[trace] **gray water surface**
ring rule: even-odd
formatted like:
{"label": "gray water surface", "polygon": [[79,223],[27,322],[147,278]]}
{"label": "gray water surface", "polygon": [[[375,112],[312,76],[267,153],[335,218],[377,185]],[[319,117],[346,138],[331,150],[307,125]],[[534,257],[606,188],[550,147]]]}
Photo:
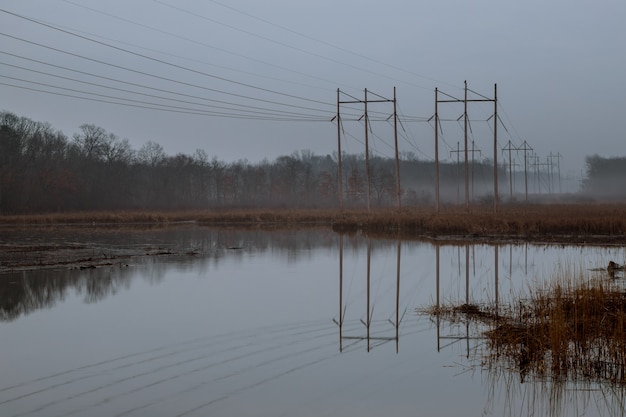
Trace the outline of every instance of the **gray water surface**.
{"label": "gray water surface", "polygon": [[[430,241],[374,240],[358,235],[340,236],[329,230],[260,232],[187,227],[143,233],[141,238],[177,249],[180,255],[135,259],[126,264],[86,270],[55,270],[20,272],[0,275],[2,299],[0,317],[0,416],[416,416],[624,415],[622,390],[593,383],[522,381],[514,369],[485,369],[479,359],[485,347],[479,331],[464,325],[440,323],[415,311],[439,302],[502,303],[561,271],[602,279],[608,260],[625,261],[624,248],[533,244],[440,244]],[[126,243],[137,239],[137,235],[121,233],[104,237],[96,234],[87,238]],[[83,239],[87,237],[57,235],[57,239]]]}

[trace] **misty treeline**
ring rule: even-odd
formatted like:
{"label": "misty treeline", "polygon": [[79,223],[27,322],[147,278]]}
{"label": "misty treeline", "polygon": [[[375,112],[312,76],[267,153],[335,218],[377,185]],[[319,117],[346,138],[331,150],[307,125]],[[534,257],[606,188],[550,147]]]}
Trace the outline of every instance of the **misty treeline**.
{"label": "misty treeline", "polygon": [[[254,163],[244,160],[227,163],[201,149],[191,154],[166,155],[162,146],[150,140],[138,149],[133,149],[129,141],[92,124],[85,124],[70,138],[47,123],[39,122],[7,112],[0,112],[0,212],[5,214],[84,210],[226,208],[239,207],[337,207],[337,156],[333,155],[318,156],[309,151],[300,151],[268,161]],[[434,192],[434,163],[420,161],[412,154],[404,153],[401,164],[401,196],[404,204],[432,203]],[[397,204],[395,159],[374,157],[370,159],[371,199],[372,205],[385,206]],[[343,156],[344,204],[357,206],[364,205],[367,188],[364,155],[347,155]],[[453,181],[457,190],[458,166],[443,166],[442,181]],[[478,163],[474,167],[475,175],[492,176],[492,168],[487,163]]]}
{"label": "misty treeline", "polygon": [[[150,141],[135,150],[128,141],[93,124],[83,124],[71,138],[44,122],[39,122],[4,111],[0,113],[0,214],[96,210],[242,208],[260,207],[273,208],[322,208],[338,206],[338,177],[337,154],[320,156],[306,150],[255,163],[244,160],[225,162],[201,148],[190,154],[167,155],[160,144]],[[435,186],[435,162],[419,160],[413,153],[403,152],[400,159],[401,197],[403,205],[434,204]],[[394,158],[376,156],[369,159],[371,202],[372,206],[393,206],[397,205],[396,166]],[[367,184],[364,155],[343,154],[344,203],[345,207],[363,207],[366,202]],[[440,195],[443,202],[463,203],[465,188],[463,163],[440,163]],[[489,201],[493,194],[493,164],[489,159],[472,161],[469,173],[472,201]],[[498,175],[503,195],[508,183],[506,167],[500,166]]]}
{"label": "misty treeline", "polygon": [[624,199],[626,196],[626,157],[615,157],[607,158],[596,155],[586,157],[586,164],[587,174],[582,186],[582,192],[587,196],[605,199]]}

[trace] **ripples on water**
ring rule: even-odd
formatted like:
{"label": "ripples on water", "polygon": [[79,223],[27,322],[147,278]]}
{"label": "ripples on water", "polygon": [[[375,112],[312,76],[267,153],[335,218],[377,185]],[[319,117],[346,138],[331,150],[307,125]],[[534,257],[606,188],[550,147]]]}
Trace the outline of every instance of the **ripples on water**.
{"label": "ripples on water", "polygon": [[[444,324],[415,313],[415,309],[446,301],[503,302],[559,270],[576,270],[602,278],[607,260],[625,261],[624,249],[579,246],[515,245],[436,245],[432,242],[381,240],[369,240],[359,235],[340,237],[328,230],[272,232],[221,230],[190,227],[126,233],[118,232],[71,234],[72,241],[84,239],[104,245],[152,244],[170,248],[181,255],[133,260],[128,265],[82,270],[20,272],[1,276],[0,416],[244,416],[513,415],[622,415],[622,390],[590,383],[531,381],[522,384],[515,371],[483,368],[478,354],[485,346],[478,330],[465,323]],[[70,239],[55,233],[54,239]]]}

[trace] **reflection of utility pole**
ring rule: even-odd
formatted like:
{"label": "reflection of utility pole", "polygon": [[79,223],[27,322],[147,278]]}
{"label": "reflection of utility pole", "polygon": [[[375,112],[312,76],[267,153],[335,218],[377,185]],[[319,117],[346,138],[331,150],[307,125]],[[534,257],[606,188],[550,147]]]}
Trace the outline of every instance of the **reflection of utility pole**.
{"label": "reflection of utility pole", "polygon": [[400,280],[401,272],[400,274],[401,258],[401,240],[398,239],[397,244],[397,248],[396,283],[396,303],[395,316],[396,320],[395,323],[396,353],[400,352],[399,351],[399,325],[401,319],[399,315],[400,293]]}
{"label": "reflection of utility pole", "polygon": [[495,289],[495,307],[496,317],[500,316],[499,315],[499,279],[498,258],[499,248],[498,244],[495,244],[494,249],[494,267]]}
{"label": "reflection of utility pole", "polygon": [[529,151],[533,152],[533,148],[528,145],[526,141],[524,141],[522,145],[518,148],[517,149],[524,152],[524,170],[525,196],[525,200],[528,201],[528,179],[527,170],[528,166],[527,159],[527,152]]}
{"label": "reflection of utility pole", "polygon": [[339,315],[337,324],[339,327],[339,331],[340,353],[343,349],[343,334],[342,334],[344,314],[343,307],[343,234],[339,234]]}
{"label": "reflection of utility pole", "polygon": [[338,319],[332,319],[339,328],[339,337],[340,341],[339,348],[341,353],[343,350],[343,340],[367,341],[367,349],[368,353],[372,349],[371,341],[379,341],[384,343],[396,340],[396,354],[399,350],[399,326],[406,312],[406,309],[400,317],[399,311],[400,293],[401,240],[398,240],[397,247],[396,295],[395,298],[395,323],[390,319],[387,320],[395,327],[395,336],[387,336],[373,337],[370,332],[372,323],[374,307],[371,295],[371,261],[372,249],[371,240],[367,240],[367,265],[366,288],[366,315],[365,322],[362,318],[360,321],[366,328],[366,332],[365,336],[359,335],[344,335],[343,328],[346,312],[346,307],[343,302],[343,264],[344,244],[343,235],[339,234],[339,315]]}
{"label": "reflection of utility pole", "polygon": [[370,301],[371,273],[370,275],[371,269],[371,241],[368,237],[367,246],[367,305],[367,316],[365,325],[367,330],[367,351],[370,352],[370,332],[371,318]]}
{"label": "reflection of utility pole", "polygon": [[[439,313],[440,305],[440,244],[435,244],[436,252],[436,311]],[[440,331],[440,314],[436,315],[437,333],[437,351],[439,352],[441,347],[440,344],[440,340],[441,336]]]}

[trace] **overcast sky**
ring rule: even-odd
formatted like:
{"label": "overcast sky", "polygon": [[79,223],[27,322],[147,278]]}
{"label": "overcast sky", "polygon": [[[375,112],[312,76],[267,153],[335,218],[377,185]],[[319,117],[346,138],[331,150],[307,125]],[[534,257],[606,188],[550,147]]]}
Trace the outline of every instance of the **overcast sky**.
{"label": "overcast sky", "polygon": [[[507,161],[509,148],[522,146],[525,140],[543,164],[556,154],[562,173],[580,177],[586,155],[625,156],[624,124],[626,105],[626,3],[622,0],[568,1],[440,0],[435,1],[277,0],[108,0],[5,0],[0,3],[0,109],[49,123],[71,137],[83,123],[93,123],[129,141],[136,150],[149,140],[162,144],[167,154],[192,153],[199,148],[224,161],[247,159],[253,162],[306,149],[325,156],[337,150],[337,88],[341,89],[341,102],[362,99],[367,88],[369,99],[391,99],[396,86],[400,151],[412,152],[422,159],[434,159],[434,125],[427,120],[435,113],[435,89],[462,100],[467,79],[468,97],[493,99],[497,83],[499,161]],[[493,102],[469,102],[469,139],[481,157],[493,158]],[[393,156],[392,102],[368,103],[371,128],[369,138],[374,155]],[[463,147],[463,103],[441,103],[441,159],[456,159],[457,146]],[[364,151],[363,104],[341,103],[343,150],[357,154]],[[511,151],[516,163],[523,163],[523,151]]]}

